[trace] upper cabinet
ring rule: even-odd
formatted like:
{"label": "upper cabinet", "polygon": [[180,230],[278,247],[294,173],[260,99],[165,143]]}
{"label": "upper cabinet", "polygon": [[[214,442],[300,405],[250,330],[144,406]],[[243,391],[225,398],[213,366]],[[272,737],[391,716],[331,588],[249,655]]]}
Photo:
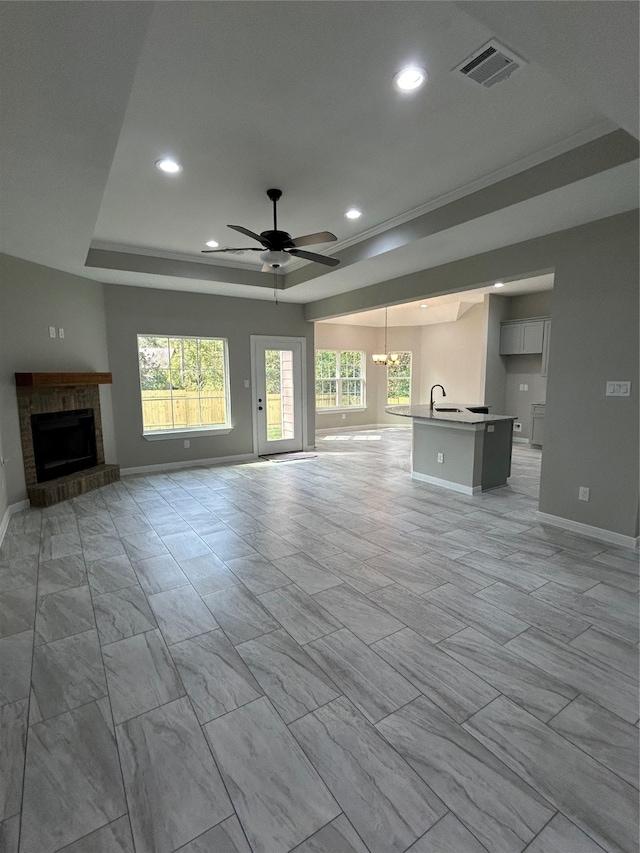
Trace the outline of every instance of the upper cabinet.
{"label": "upper cabinet", "polygon": [[545,353],[545,339],[550,333],[550,318],[534,318],[536,319],[518,320],[501,323],[500,344],[500,355],[509,355],[539,353]]}

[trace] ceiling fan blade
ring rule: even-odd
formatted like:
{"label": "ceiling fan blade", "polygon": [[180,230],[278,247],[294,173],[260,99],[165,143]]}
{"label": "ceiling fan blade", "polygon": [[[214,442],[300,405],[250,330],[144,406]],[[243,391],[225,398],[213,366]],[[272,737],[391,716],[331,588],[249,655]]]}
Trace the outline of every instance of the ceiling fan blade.
{"label": "ceiling fan blade", "polygon": [[339,259],[297,249],[286,250],[295,257],[299,257],[308,260],[324,264],[328,266],[335,266],[340,263]]}
{"label": "ceiling fan blade", "polygon": [[298,237],[292,239],[293,246],[297,248],[303,246],[327,242],[336,241],[337,237],[333,233],[326,231],[322,232],[319,232]]}
{"label": "ceiling fan blade", "polygon": [[248,251],[263,251],[263,248],[251,247],[224,247],[226,248],[211,249],[205,250],[201,250],[201,253],[233,252]]}
{"label": "ceiling fan blade", "polygon": [[260,243],[267,248],[269,248],[268,242],[260,235],[245,228],[241,226],[233,225],[228,225],[228,227],[243,234],[256,240]]}

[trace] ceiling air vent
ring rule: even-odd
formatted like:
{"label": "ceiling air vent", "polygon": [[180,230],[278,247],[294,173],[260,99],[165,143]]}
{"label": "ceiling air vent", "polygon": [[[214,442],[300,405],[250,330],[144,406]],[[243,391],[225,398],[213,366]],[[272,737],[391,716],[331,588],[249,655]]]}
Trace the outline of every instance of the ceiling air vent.
{"label": "ceiling air vent", "polygon": [[489,88],[506,79],[513,73],[526,64],[522,59],[504,47],[495,40],[491,40],[452,70],[455,75],[461,75],[468,80],[484,87]]}

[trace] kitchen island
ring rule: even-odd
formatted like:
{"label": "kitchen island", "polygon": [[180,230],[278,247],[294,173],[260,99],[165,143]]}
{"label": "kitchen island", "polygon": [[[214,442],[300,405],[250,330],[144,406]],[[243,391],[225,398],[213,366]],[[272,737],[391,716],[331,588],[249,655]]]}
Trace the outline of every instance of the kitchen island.
{"label": "kitchen island", "polygon": [[511,471],[512,434],[515,417],[480,413],[476,410],[486,410],[486,407],[452,403],[432,407],[428,405],[391,406],[385,409],[390,414],[412,418],[413,422],[412,455],[412,478],[471,495],[506,484]]}

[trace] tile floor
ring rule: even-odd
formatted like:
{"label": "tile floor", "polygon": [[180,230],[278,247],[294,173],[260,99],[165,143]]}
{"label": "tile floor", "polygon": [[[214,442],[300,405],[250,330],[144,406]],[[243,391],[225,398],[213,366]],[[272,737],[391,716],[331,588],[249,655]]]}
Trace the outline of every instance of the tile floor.
{"label": "tile floor", "polygon": [[46,510],[29,510],[13,516],[0,553],[0,845],[1,853],[366,853],[588,853],[638,850],[638,554],[535,523],[540,454],[516,444],[511,485],[471,498],[410,481],[410,432],[405,429],[319,434],[316,457],[282,464],[263,462],[137,476]]}

